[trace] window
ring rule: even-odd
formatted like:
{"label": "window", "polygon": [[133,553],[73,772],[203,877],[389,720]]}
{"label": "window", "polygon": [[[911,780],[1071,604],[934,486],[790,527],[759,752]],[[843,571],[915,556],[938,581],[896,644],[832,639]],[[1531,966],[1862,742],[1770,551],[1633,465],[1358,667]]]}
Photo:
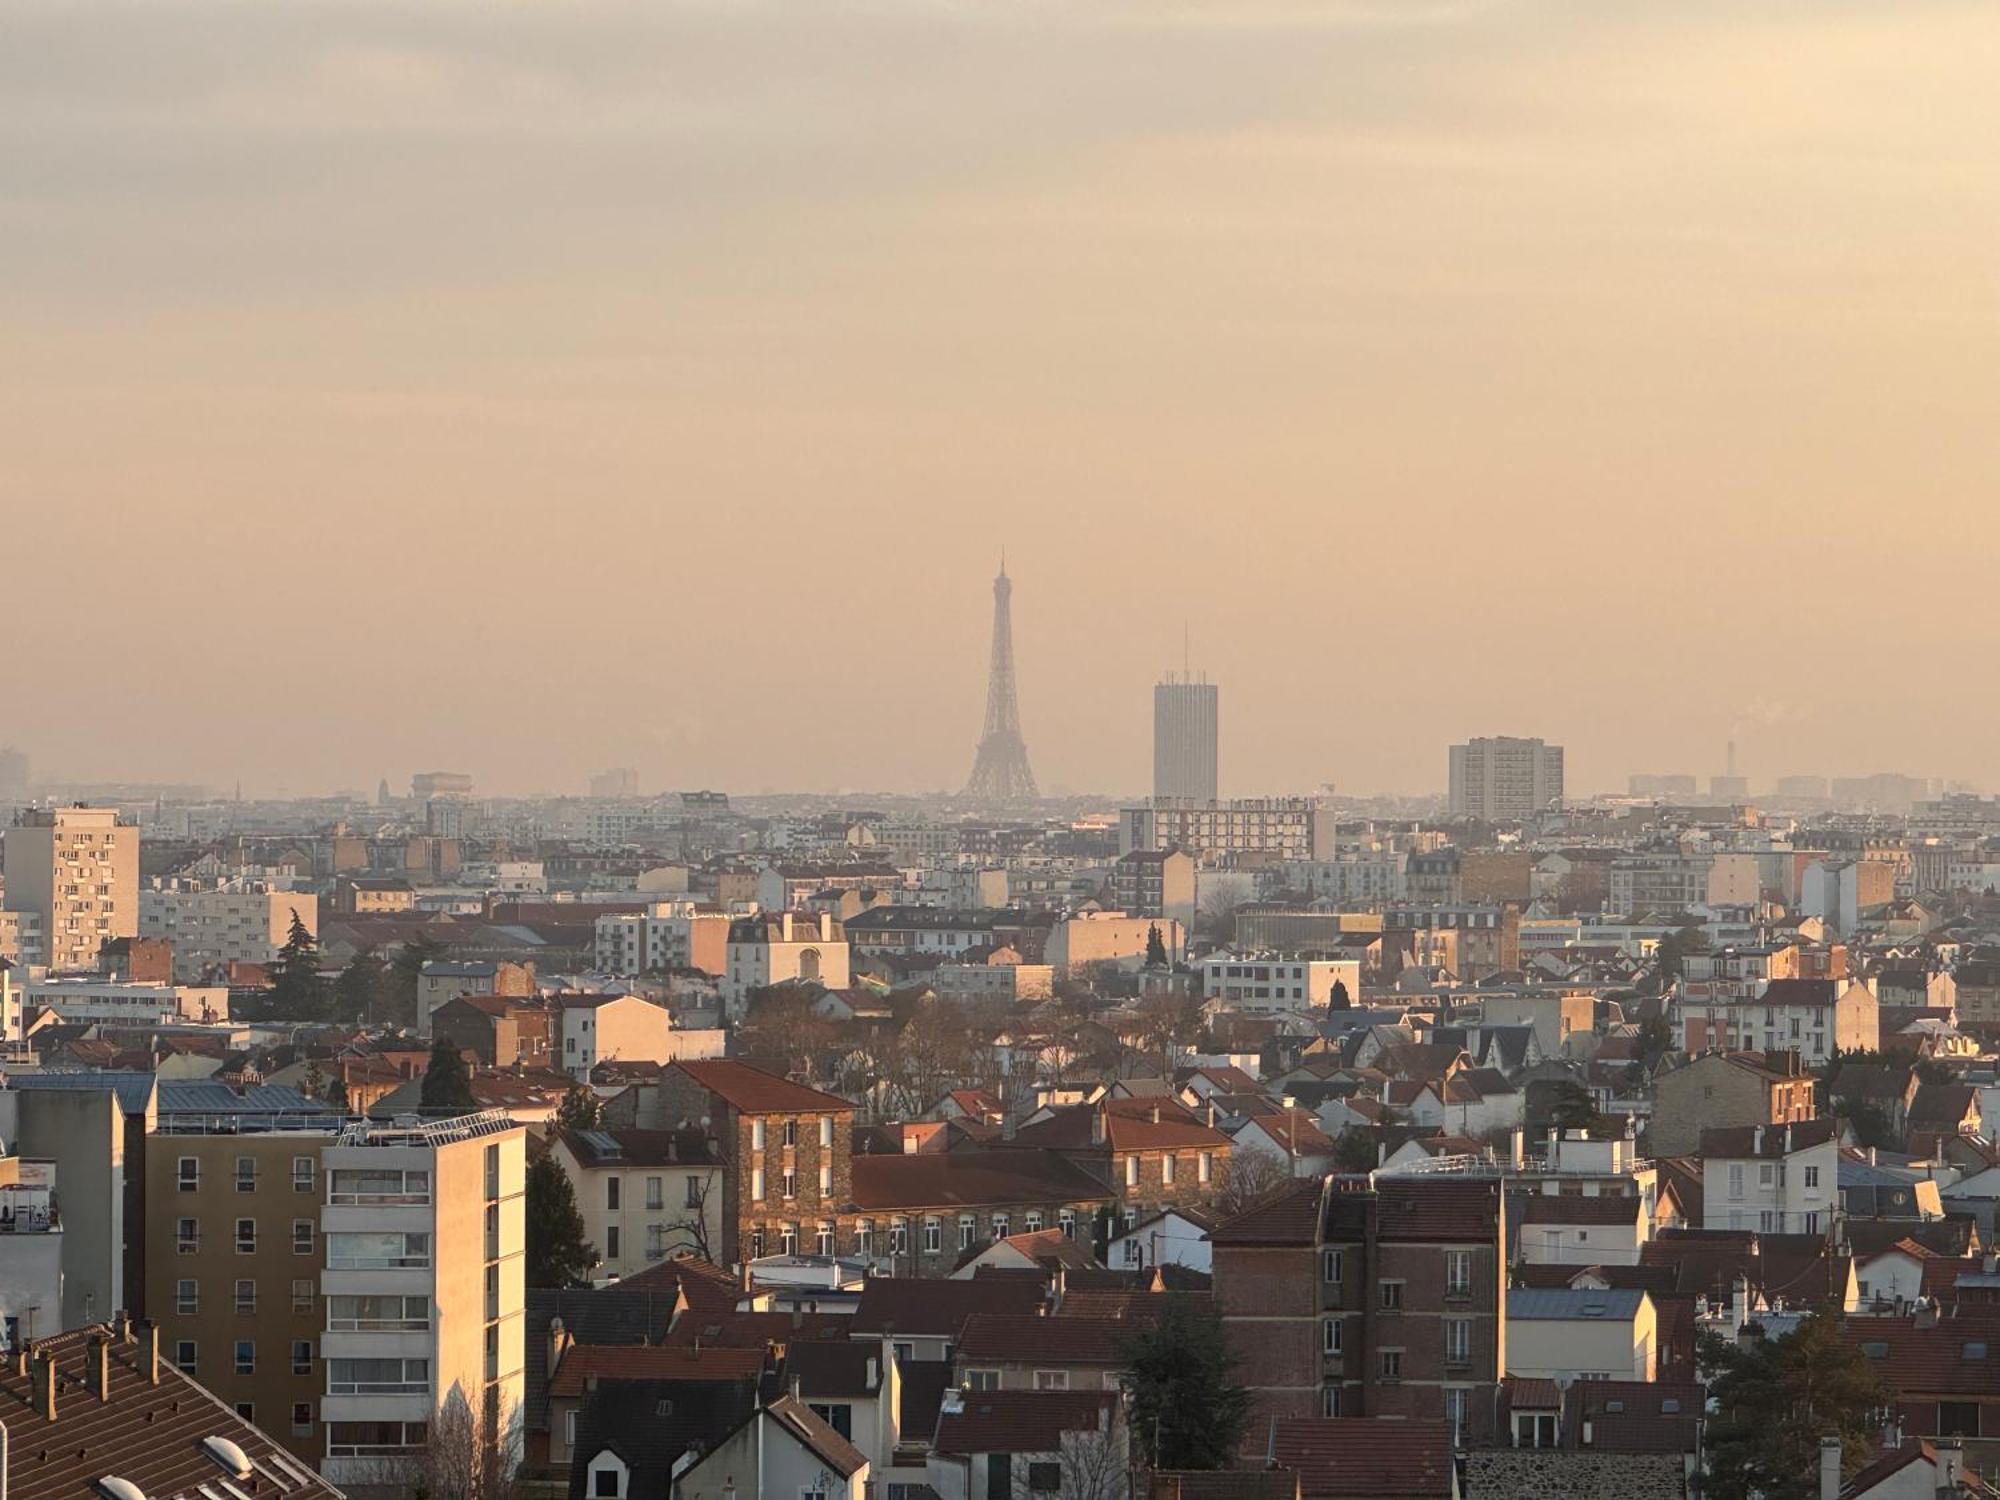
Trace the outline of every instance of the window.
{"label": "window", "polygon": [[1330,1357],[1339,1357],[1343,1351],[1343,1321],[1336,1318],[1329,1318],[1322,1321],[1322,1353]]}
{"label": "window", "polygon": [[819,1194],[823,1197],[830,1196],[832,1188],[832,1170],[830,1165],[822,1165],[818,1168],[817,1181]]}
{"label": "window", "polygon": [[292,1249],[294,1254],[311,1256],[315,1251],[315,1225],[312,1219],[294,1219],[292,1223]]}
{"label": "window", "polygon": [[305,1279],[294,1279],[291,1283],[291,1306],[294,1313],[312,1313],[316,1298],[316,1285],[314,1281]]}
{"label": "window", "polygon": [[236,1402],[233,1408],[236,1415],[246,1423],[254,1423],[255,1417],[255,1408],[253,1402]]}
{"label": "window", "polygon": [[295,1191],[310,1193],[314,1190],[315,1180],[315,1159],[310,1156],[296,1156],[292,1158],[291,1171],[291,1179]]}
{"label": "window", "polygon": [[1386,1310],[1401,1310],[1404,1305],[1404,1283],[1400,1281],[1382,1281],[1380,1285],[1381,1307]]}
{"label": "window", "polygon": [[1123,1241],[1122,1252],[1124,1264],[1128,1267],[1137,1267],[1142,1264],[1143,1248],[1138,1240],[1134,1238],[1128,1238]]}
{"label": "window", "polygon": [[254,1314],[257,1306],[257,1285],[254,1279],[237,1279],[234,1286],[234,1301],[235,1311],[240,1314]]}
{"label": "window", "polygon": [[656,1176],[648,1176],[645,1180],[645,1207],[649,1210],[661,1210],[664,1206],[664,1195],[663,1178]]}
{"label": "window", "polygon": [[758,1259],[764,1257],[766,1246],[766,1232],[763,1226],[757,1226],[752,1229],[750,1243],[750,1254],[752,1259]]}
{"label": "window", "polygon": [[591,1470],[592,1486],[592,1500],[616,1500],[620,1493],[620,1474],[616,1469],[604,1468]]}
{"label": "window", "polygon": [[1446,1388],[1443,1393],[1445,1416],[1451,1427],[1454,1445],[1461,1439],[1464,1432],[1467,1391],[1462,1388]]}
{"label": "window", "polygon": [[1819,1185],[1819,1168],[1815,1166],[1806,1166],[1804,1170],[1804,1186],[1809,1189],[1816,1189]]}
{"label": "window", "polygon": [[1445,1361],[1449,1364],[1462,1365],[1471,1363],[1471,1323],[1468,1319],[1454,1318],[1444,1320]]}
{"label": "window", "polygon": [[1061,1489],[1061,1464],[1058,1460],[1030,1461],[1027,1466],[1027,1483],[1029,1491],[1034,1494],[1057,1494]]}
{"label": "window", "polygon": [[373,1294],[335,1294],[328,1298],[328,1332],[377,1332],[422,1331],[429,1327],[429,1300],[423,1295]]}
{"label": "window", "polygon": [[237,1375],[250,1375],[255,1373],[256,1358],[255,1353],[255,1344],[253,1340],[236,1340],[234,1347],[234,1370]]}
{"label": "window", "polygon": [[248,1218],[240,1218],[235,1221],[235,1248],[237,1254],[254,1254],[256,1249],[256,1220]]}
{"label": "window", "polygon": [[934,1255],[941,1252],[941,1221],[934,1217],[927,1217],[924,1222],[923,1231],[923,1249],[925,1254]]}
{"label": "window", "polygon": [[1076,1224],[1076,1216],[1073,1209],[1063,1209],[1058,1211],[1058,1221],[1060,1230],[1064,1238],[1073,1240],[1075,1236]]}
{"label": "window", "polygon": [[1513,1415],[1514,1431],[1514,1446],[1518,1448],[1552,1448],[1556,1446],[1557,1434],[1557,1416],[1553,1413],[1531,1412],[1518,1412]]}
{"label": "window", "polygon": [[607,1211],[616,1211],[620,1210],[621,1181],[615,1174],[607,1177],[605,1182]]}
{"label": "window", "polygon": [[834,1122],[832,1116],[823,1116],[818,1121],[818,1143],[822,1149],[830,1149],[833,1144],[833,1132]]}
{"label": "window", "polygon": [[291,1344],[291,1372],[295,1375],[309,1375],[312,1370],[312,1346],[310,1340],[294,1340]]}
{"label": "window", "polygon": [[189,1315],[199,1311],[199,1283],[194,1279],[182,1279],[177,1281],[176,1298],[176,1310],[178,1314]]}
{"label": "window", "polygon": [[793,1147],[797,1146],[798,1128],[798,1121],[795,1119],[785,1120],[783,1127],[782,1144],[787,1147]]}
{"label": "window", "polygon": [[1979,1403],[1967,1401],[1938,1401],[1936,1436],[1975,1437],[1979,1436]]}
{"label": "window", "polygon": [[1770,1187],[1774,1185],[1776,1180],[1776,1170],[1773,1164],[1766,1163],[1759,1166],[1758,1179],[1760,1187]]}
{"label": "window", "polygon": [[1472,1252],[1468,1250],[1454,1250],[1446,1252],[1446,1290],[1448,1294],[1462,1295],[1470,1293],[1472,1285]]}
{"label": "window", "polygon": [[1139,1159],[1135,1156],[1127,1156],[1124,1161],[1125,1173],[1125,1185],[1129,1188],[1138,1186],[1139,1180]]}
{"label": "window", "polygon": [[691,1209],[699,1209],[703,1207],[703,1178],[696,1174],[688,1174],[685,1180],[684,1207]]}
{"label": "window", "polygon": [[183,1373],[191,1375],[195,1372],[197,1360],[197,1343],[193,1340],[178,1340],[175,1349],[175,1365]]}
{"label": "window", "polygon": [[843,1438],[851,1440],[853,1435],[852,1406],[847,1403],[812,1403],[810,1409],[831,1427]]}
{"label": "window", "polygon": [[976,1237],[976,1218],[972,1215],[961,1215],[958,1220],[959,1248],[961,1252],[971,1249]]}
{"label": "window", "polygon": [[1024,1231],[1030,1233],[1038,1232],[1042,1229],[1043,1217],[1041,1211],[1036,1209],[1029,1209],[1024,1214]]}
{"label": "window", "polygon": [[1331,1285],[1338,1285],[1343,1281],[1344,1255],[1340,1250],[1329,1249],[1322,1252],[1322,1273],[1323,1281]]}
{"label": "window", "polygon": [[766,1142],[766,1122],[761,1119],[752,1120],[751,1129],[751,1145],[753,1150],[761,1150],[765,1148]]}
{"label": "window", "polygon": [[325,1361],[328,1372],[328,1394],[341,1395],[399,1394],[429,1395],[429,1364],[426,1358],[392,1358],[336,1358]]}
{"label": "window", "polygon": [[399,1170],[394,1168],[369,1167],[352,1169],[338,1168],[329,1171],[329,1204],[340,1206],[420,1205],[430,1202],[430,1172],[426,1169]]}
{"label": "window", "polygon": [[365,1231],[361,1232],[331,1232],[326,1237],[328,1269],[371,1269],[426,1268],[431,1264],[430,1235],[422,1232]]}
{"label": "window", "polygon": [[1730,1163],[1728,1169],[1728,1196],[1732,1199],[1741,1199],[1744,1194],[1744,1173],[1742,1163]]}
{"label": "window", "polygon": [[292,1404],[291,1413],[291,1431],[293,1436],[301,1436],[310,1434],[313,1422],[311,1402],[301,1402]]}
{"label": "window", "polygon": [[1400,1380],[1402,1372],[1402,1349],[1383,1349],[1380,1355],[1380,1374],[1384,1380]]}
{"label": "window", "polygon": [[1171,1153],[1162,1157],[1162,1185],[1170,1186],[1174,1184],[1176,1173],[1176,1159]]}
{"label": "window", "polygon": [[856,1222],[856,1253],[863,1258],[872,1258],[875,1225],[872,1220],[862,1219]]}
{"label": "window", "polygon": [[973,1369],[967,1371],[967,1384],[969,1389],[977,1391],[999,1390],[999,1371],[992,1369]]}
{"label": "window", "polygon": [[1322,1389],[1322,1417],[1338,1417],[1341,1412],[1341,1392],[1338,1386],[1327,1386]]}
{"label": "window", "polygon": [[751,1196],[754,1201],[762,1201],[766,1198],[765,1173],[762,1167],[752,1168],[751,1179]]}
{"label": "window", "polygon": [[199,1250],[199,1226],[197,1218],[183,1217],[177,1220],[176,1241],[178,1254],[193,1254]]}
{"label": "window", "polygon": [[1039,1369],[1034,1372],[1034,1389],[1039,1390],[1065,1391],[1069,1389],[1069,1372],[1065,1370],[1053,1370]]}
{"label": "window", "polygon": [[834,1253],[835,1225],[830,1222],[821,1222],[817,1227],[815,1235],[815,1253],[820,1256],[831,1257]]}
{"label": "window", "polygon": [[620,1231],[619,1226],[606,1226],[605,1235],[605,1259],[615,1261],[620,1257]]}
{"label": "window", "polygon": [[257,1163],[255,1158],[239,1156],[235,1160],[235,1190],[240,1193],[255,1192],[257,1183]]}
{"label": "window", "polygon": [[1211,1182],[1213,1177],[1214,1156],[1213,1152],[1204,1151],[1199,1154],[1198,1161],[1198,1183],[1207,1184]]}
{"label": "window", "polygon": [[179,1190],[184,1192],[195,1191],[199,1186],[199,1159],[194,1157],[185,1156],[178,1158],[177,1177]]}
{"label": "window", "polygon": [[899,1218],[892,1221],[890,1233],[890,1253],[892,1257],[908,1254],[908,1223],[906,1219]]}
{"label": "window", "polygon": [[797,1195],[797,1178],[794,1170],[788,1168],[782,1172],[781,1183],[781,1194],[784,1199],[794,1199]]}
{"label": "window", "polygon": [[992,1217],[992,1238],[996,1240],[1006,1239],[1009,1235],[1010,1219],[1007,1213],[995,1213]]}
{"label": "window", "polygon": [[779,1254],[786,1256],[796,1255],[798,1242],[798,1231],[796,1225],[786,1224],[779,1228]]}

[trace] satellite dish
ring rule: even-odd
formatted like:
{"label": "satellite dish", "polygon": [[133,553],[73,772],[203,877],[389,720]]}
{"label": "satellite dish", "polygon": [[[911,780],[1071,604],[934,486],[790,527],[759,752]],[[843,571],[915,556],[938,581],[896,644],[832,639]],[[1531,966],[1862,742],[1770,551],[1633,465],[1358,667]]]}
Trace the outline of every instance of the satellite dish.
{"label": "satellite dish", "polygon": [[1577,1377],[1574,1372],[1560,1371],[1555,1374],[1552,1383],[1559,1392],[1567,1392],[1576,1382]]}

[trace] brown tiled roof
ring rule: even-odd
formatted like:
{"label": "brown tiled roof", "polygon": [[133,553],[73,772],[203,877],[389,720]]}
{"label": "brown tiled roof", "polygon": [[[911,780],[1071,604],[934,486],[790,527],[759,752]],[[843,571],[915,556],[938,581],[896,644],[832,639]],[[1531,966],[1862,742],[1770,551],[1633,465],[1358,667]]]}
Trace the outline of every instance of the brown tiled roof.
{"label": "brown tiled roof", "polygon": [[1321,1188],[1318,1180],[1297,1180],[1218,1226],[1209,1237],[1217,1245],[1312,1245],[1318,1238]]}
{"label": "brown tiled roof", "polygon": [[1107,1200],[1113,1190],[1079,1166],[1050,1149],[1000,1146],[973,1150],[855,1156],[850,1159],[853,1203],[859,1210],[876,1212],[938,1208],[1059,1204]]}
{"label": "brown tiled roof", "polygon": [[1939,1396],[1950,1398],[2000,1397],[2000,1307],[1961,1307],[1929,1328],[1918,1328],[1914,1316],[1846,1319],[1838,1332],[1845,1343],[1861,1351],[1884,1382],[1905,1402]]}
{"label": "brown tiled roof", "polygon": [[[645,1130],[614,1128],[580,1132],[566,1129],[558,1130],[555,1135],[584,1168],[606,1167],[633,1168],[704,1166],[717,1160],[714,1141],[701,1129],[667,1130]],[[594,1136],[616,1142],[617,1154],[606,1151]]]}
{"label": "brown tiled roof", "polygon": [[1461,1242],[1492,1243],[1497,1233],[1500,1190],[1496,1181],[1482,1179],[1378,1179],[1375,1190],[1381,1201],[1381,1239],[1386,1242]]}
{"label": "brown tiled roof", "polygon": [[967,1319],[976,1313],[1032,1314],[1042,1306],[1045,1293],[1039,1276],[1022,1277],[982,1277],[974,1279],[871,1278],[864,1287],[855,1311],[846,1322],[854,1334],[879,1336],[893,1329],[897,1335],[957,1338]]}
{"label": "brown tiled roof", "polygon": [[[1923,1461],[1935,1467],[1939,1460],[1934,1442],[1917,1437],[1885,1451],[1848,1481],[1839,1493],[1842,1500],[1861,1500],[1911,1465]],[[1993,1495],[1996,1491],[1971,1470],[1962,1469],[1958,1488],[1951,1493],[1977,1497]],[[1932,1480],[1924,1480],[1921,1485],[1905,1486],[1903,1492],[1929,1494]]]}
{"label": "brown tiled roof", "polygon": [[1294,1108],[1258,1118],[1256,1125],[1292,1155],[1327,1155],[1333,1150],[1334,1143],[1319,1124],[1315,1115],[1303,1109]]}
{"label": "brown tiled roof", "polygon": [[771,1403],[766,1409],[767,1414],[787,1430],[843,1479],[849,1479],[868,1464],[867,1456],[810,1409],[802,1400],[786,1395]]}
{"label": "brown tiled roof", "polygon": [[[1231,1138],[1205,1123],[1201,1117],[1169,1096],[1107,1099],[1094,1104],[1075,1105],[1056,1110],[1050,1118],[1021,1127],[1016,1133],[1016,1143],[1075,1150],[1139,1151],[1175,1148],[1227,1150]],[[1103,1142],[1093,1142],[1093,1115],[1103,1117]]]}
{"label": "brown tiled roof", "polygon": [[[74,1330],[33,1342],[33,1350],[54,1356],[56,1420],[43,1418],[32,1400],[32,1375],[19,1374],[14,1359],[0,1364],[0,1416],[10,1433],[7,1477],[10,1500],[84,1500],[97,1494],[97,1481],[111,1474],[131,1482],[151,1500],[202,1500],[199,1486],[221,1494],[224,1481],[234,1479],[203,1451],[203,1439],[220,1436],[244,1450],[255,1470],[249,1481],[236,1481],[266,1500],[337,1500],[340,1493],[163,1357],[157,1361],[157,1385],[146,1372],[144,1343],[127,1342],[102,1326]],[[108,1399],[100,1400],[89,1382],[87,1344],[93,1334],[109,1338]]]}
{"label": "brown tiled roof", "polygon": [[1701,1135],[1700,1155],[1704,1158],[1743,1159],[1755,1157],[1776,1159],[1796,1151],[1827,1143],[1836,1138],[1839,1122],[1831,1118],[1797,1122],[1786,1125],[1739,1126],[1704,1129]]}
{"label": "brown tiled roof", "polygon": [[701,1380],[754,1379],[764,1368],[766,1348],[706,1344],[698,1349],[689,1344],[675,1347],[652,1345],[575,1345],[565,1352],[549,1383],[550,1397],[579,1397],[586,1391],[588,1379]]}
{"label": "brown tiled roof", "polygon": [[731,1059],[681,1060],[673,1066],[742,1113],[819,1113],[850,1112],[855,1108],[850,1101],[800,1084],[744,1062]]}
{"label": "brown tiled roof", "polygon": [[618,1285],[625,1290],[665,1291],[678,1286],[686,1295],[691,1309],[733,1311],[741,1293],[737,1279],[727,1271],[691,1254],[683,1253],[622,1279]]}
{"label": "brown tiled roof", "polygon": [[1369,1500],[1401,1500],[1405,1497],[1450,1497],[1455,1488],[1450,1428],[1444,1422],[1420,1421],[1387,1422],[1365,1418],[1289,1418],[1272,1423],[1269,1453],[1279,1466],[1298,1472],[1302,1497],[1365,1497]]}
{"label": "brown tiled roof", "polygon": [[963,1324],[957,1351],[961,1362],[1023,1363],[1040,1360],[1054,1364],[1117,1366],[1123,1362],[1122,1344],[1132,1335],[1137,1320],[1075,1316],[1012,1315],[981,1312],[973,1314]]}
{"label": "brown tiled roof", "polygon": [[1913,1128],[1957,1128],[1961,1121],[1978,1113],[1978,1089],[1972,1085],[1924,1083],[1920,1085],[1909,1108],[1908,1121]]}
{"label": "brown tiled roof", "polygon": [[787,1312],[745,1312],[714,1310],[692,1310],[674,1321],[664,1340],[667,1345],[686,1346],[698,1340],[703,1346],[722,1345],[739,1348],[762,1348],[765,1344],[848,1339],[852,1323],[847,1314],[798,1314]]}
{"label": "brown tiled roof", "polygon": [[1151,1323],[1170,1305],[1176,1302],[1199,1308],[1213,1307],[1212,1295],[1207,1292],[1177,1292],[1142,1289],[1090,1289],[1067,1291],[1054,1311],[1058,1318],[1078,1317],[1100,1321],[1128,1320]]}
{"label": "brown tiled roof", "polygon": [[1117,1398],[1112,1392],[994,1390],[964,1393],[961,1410],[940,1413],[933,1447],[935,1452],[955,1454],[1004,1453],[1048,1453],[1060,1450],[1062,1433],[1106,1429]]}
{"label": "brown tiled roof", "polygon": [[783,1374],[788,1382],[796,1378],[800,1394],[808,1399],[827,1397],[856,1397],[874,1395],[882,1381],[882,1346],[875,1341],[851,1340],[844,1343],[811,1341],[787,1345]]}

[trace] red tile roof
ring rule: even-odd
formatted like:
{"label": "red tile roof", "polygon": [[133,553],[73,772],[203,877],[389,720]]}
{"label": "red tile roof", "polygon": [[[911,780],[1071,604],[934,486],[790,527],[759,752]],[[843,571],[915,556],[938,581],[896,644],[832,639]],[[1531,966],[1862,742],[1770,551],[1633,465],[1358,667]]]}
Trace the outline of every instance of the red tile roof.
{"label": "red tile roof", "polygon": [[1064,1432],[1107,1430],[1118,1398],[1111,1392],[995,1391],[965,1392],[960,1410],[940,1413],[933,1447],[935,1452],[955,1454],[1004,1453],[1051,1453],[1059,1451]]}
{"label": "red tile roof", "polygon": [[1210,1235],[1211,1242],[1218,1245],[1311,1245],[1318,1239],[1322,1183],[1317,1180],[1300,1180],[1290,1183],[1261,1202],[1219,1225]]}
{"label": "red tile roof", "polygon": [[1058,1365],[1120,1366],[1123,1361],[1122,1347],[1138,1325],[1135,1320],[1075,1316],[1054,1318],[1037,1315],[1010,1315],[981,1312],[967,1318],[960,1334],[957,1353],[962,1364],[1045,1362]]}
{"label": "red tile roof", "polygon": [[712,1345],[760,1349],[768,1343],[790,1343],[804,1341],[846,1341],[853,1326],[848,1314],[795,1314],[788,1312],[744,1312],[694,1309],[675,1320],[663,1343],[681,1348],[698,1341],[705,1347]]}
{"label": "red tile roof", "polygon": [[1298,1471],[1302,1497],[1365,1497],[1369,1500],[1400,1500],[1404,1497],[1450,1497],[1455,1489],[1450,1429],[1441,1421],[1387,1421],[1363,1418],[1293,1418],[1274,1421],[1270,1441],[1271,1455],[1279,1467]]}
{"label": "red tile roof", "polygon": [[855,1106],[844,1098],[802,1085],[758,1067],[734,1059],[681,1060],[673,1066],[741,1113],[819,1113],[852,1112]]}
{"label": "red tile roof", "polygon": [[1531,1194],[1520,1200],[1522,1224],[1576,1224],[1630,1226],[1637,1224],[1641,1201],[1636,1195],[1614,1196],[1583,1196],[1564,1194]]}
{"label": "red tile roof", "polygon": [[[1071,1150],[1103,1149],[1113,1153],[1180,1148],[1226,1151],[1231,1144],[1229,1136],[1205,1124],[1200,1116],[1170,1097],[1110,1099],[1058,1109],[1049,1118],[1018,1129],[1015,1142]],[[1103,1121],[1103,1141],[1093,1140],[1093,1120],[1100,1115]]]}
{"label": "red tile roof", "polygon": [[767,1354],[764,1346],[740,1347],[710,1344],[697,1349],[690,1344],[676,1347],[645,1345],[576,1345],[566,1351],[549,1382],[549,1395],[555,1398],[583,1396],[591,1379],[676,1380],[754,1379],[762,1372]]}
{"label": "red tile roof", "polygon": [[878,1336],[892,1330],[898,1335],[957,1339],[967,1319],[977,1313],[1032,1314],[1043,1306],[1044,1290],[1040,1276],[986,1277],[961,1280],[917,1278],[871,1278],[864,1287],[859,1302],[847,1324],[855,1335]]}
{"label": "red tile roof", "polygon": [[852,1156],[850,1189],[858,1210],[877,1212],[941,1208],[1088,1203],[1109,1200],[1114,1194],[1106,1184],[1053,1150],[1005,1146],[975,1150]]}

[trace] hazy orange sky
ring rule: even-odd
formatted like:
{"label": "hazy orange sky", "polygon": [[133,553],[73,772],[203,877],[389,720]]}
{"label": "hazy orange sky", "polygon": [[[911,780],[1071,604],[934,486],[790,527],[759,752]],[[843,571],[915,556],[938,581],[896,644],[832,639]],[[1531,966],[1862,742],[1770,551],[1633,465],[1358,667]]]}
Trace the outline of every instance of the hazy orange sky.
{"label": "hazy orange sky", "polygon": [[963,782],[982,714],[991,573],[1003,545],[1014,577],[1024,730],[1043,786],[1137,791],[1149,775],[1150,685],[1192,631],[1196,661],[1222,684],[1224,791],[1441,789],[1447,741],[1476,733],[1536,733],[1567,744],[1573,791],[1621,784],[1628,770],[1717,771],[1733,724],[1751,776],[1893,768],[2000,783],[1993,564],[2000,539],[2000,5],[1822,1],[1499,4],[1266,0],[795,3],[163,5],[0,0],[0,731],[53,776],[242,780],[247,793],[363,788],[434,765],[469,770],[488,791],[579,790],[591,769],[628,762],[654,787],[932,789]]}

